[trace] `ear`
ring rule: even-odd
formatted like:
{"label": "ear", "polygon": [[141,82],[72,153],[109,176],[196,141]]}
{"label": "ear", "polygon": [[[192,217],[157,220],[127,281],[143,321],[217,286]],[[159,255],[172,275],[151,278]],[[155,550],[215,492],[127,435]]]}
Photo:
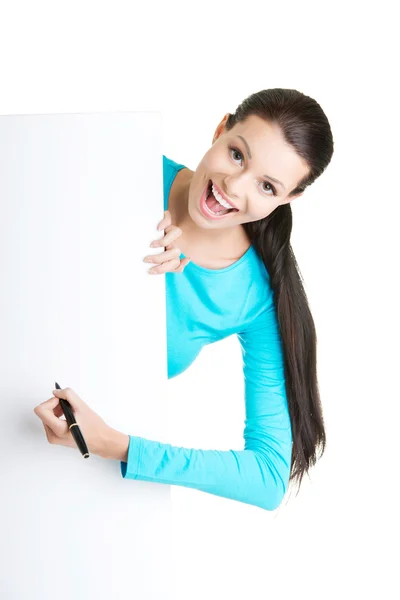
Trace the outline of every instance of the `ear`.
{"label": "ear", "polygon": [[230,113],[226,113],[225,115],[217,127],[215,131],[212,143],[214,143],[219,137],[223,132],[225,127],[225,124],[227,120],[230,115]]}

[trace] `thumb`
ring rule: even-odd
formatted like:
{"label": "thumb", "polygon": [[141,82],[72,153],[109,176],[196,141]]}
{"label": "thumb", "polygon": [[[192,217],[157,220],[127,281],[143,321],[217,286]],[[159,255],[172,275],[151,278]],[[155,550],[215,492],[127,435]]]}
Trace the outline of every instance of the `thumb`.
{"label": "thumb", "polygon": [[78,395],[74,391],[73,389],[69,388],[63,389],[54,389],[52,393],[56,398],[61,399],[67,400],[70,404],[74,411],[77,410],[81,406],[82,402]]}
{"label": "thumb", "polygon": [[41,407],[46,410],[52,410],[57,406],[59,401],[58,398],[51,398],[48,400],[43,402],[34,409]]}

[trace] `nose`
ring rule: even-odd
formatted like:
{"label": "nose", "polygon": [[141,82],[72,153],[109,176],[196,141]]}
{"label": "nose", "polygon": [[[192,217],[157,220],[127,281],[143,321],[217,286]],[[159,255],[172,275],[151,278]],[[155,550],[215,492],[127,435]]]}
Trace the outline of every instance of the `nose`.
{"label": "nose", "polygon": [[229,175],[224,178],[224,186],[223,191],[225,191],[226,195],[232,199],[240,209],[239,202],[241,205],[244,201],[246,186],[246,181],[242,176]]}

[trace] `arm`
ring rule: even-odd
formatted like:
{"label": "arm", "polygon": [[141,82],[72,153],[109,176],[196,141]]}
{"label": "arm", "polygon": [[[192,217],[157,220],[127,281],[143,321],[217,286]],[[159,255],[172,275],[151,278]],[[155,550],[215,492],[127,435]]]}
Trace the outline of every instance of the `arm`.
{"label": "arm", "polygon": [[283,360],[279,331],[271,295],[271,303],[260,316],[238,335],[242,350],[245,393],[245,408],[244,449],[226,451],[185,448],[130,435],[127,462],[121,462],[121,474],[126,478],[183,486],[253,505],[268,510],[275,510],[281,502],[286,491],[290,473],[292,445],[291,428],[286,395]]}

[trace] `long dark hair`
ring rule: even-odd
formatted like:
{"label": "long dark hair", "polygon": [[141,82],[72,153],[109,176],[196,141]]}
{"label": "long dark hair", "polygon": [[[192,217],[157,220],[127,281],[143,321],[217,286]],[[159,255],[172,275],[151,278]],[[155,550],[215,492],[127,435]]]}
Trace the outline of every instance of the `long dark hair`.
{"label": "long dark hair", "polygon": [[[290,202],[277,207],[270,215],[260,220],[242,224],[244,229],[263,261],[270,277],[284,351],[285,377],[293,440],[291,468],[289,482],[297,480],[299,490],[304,475],[325,452],[326,437],[317,377],[317,340],[314,322],[311,314],[298,265],[290,243],[292,227],[292,211]],[[225,124],[225,131],[230,130],[237,123],[243,121],[251,115],[256,115],[268,122],[279,126],[285,140],[309,166],[309,172],[290,193],[289,197],[297,195],[318,178],[328,166],[333,154],[333,137],[327,117],[316,101],[296,90],[276,88],[259,91],[251,95],[240,104],[234,114],[230,114]],[[317,458],[318,447],[321,453]]]}

